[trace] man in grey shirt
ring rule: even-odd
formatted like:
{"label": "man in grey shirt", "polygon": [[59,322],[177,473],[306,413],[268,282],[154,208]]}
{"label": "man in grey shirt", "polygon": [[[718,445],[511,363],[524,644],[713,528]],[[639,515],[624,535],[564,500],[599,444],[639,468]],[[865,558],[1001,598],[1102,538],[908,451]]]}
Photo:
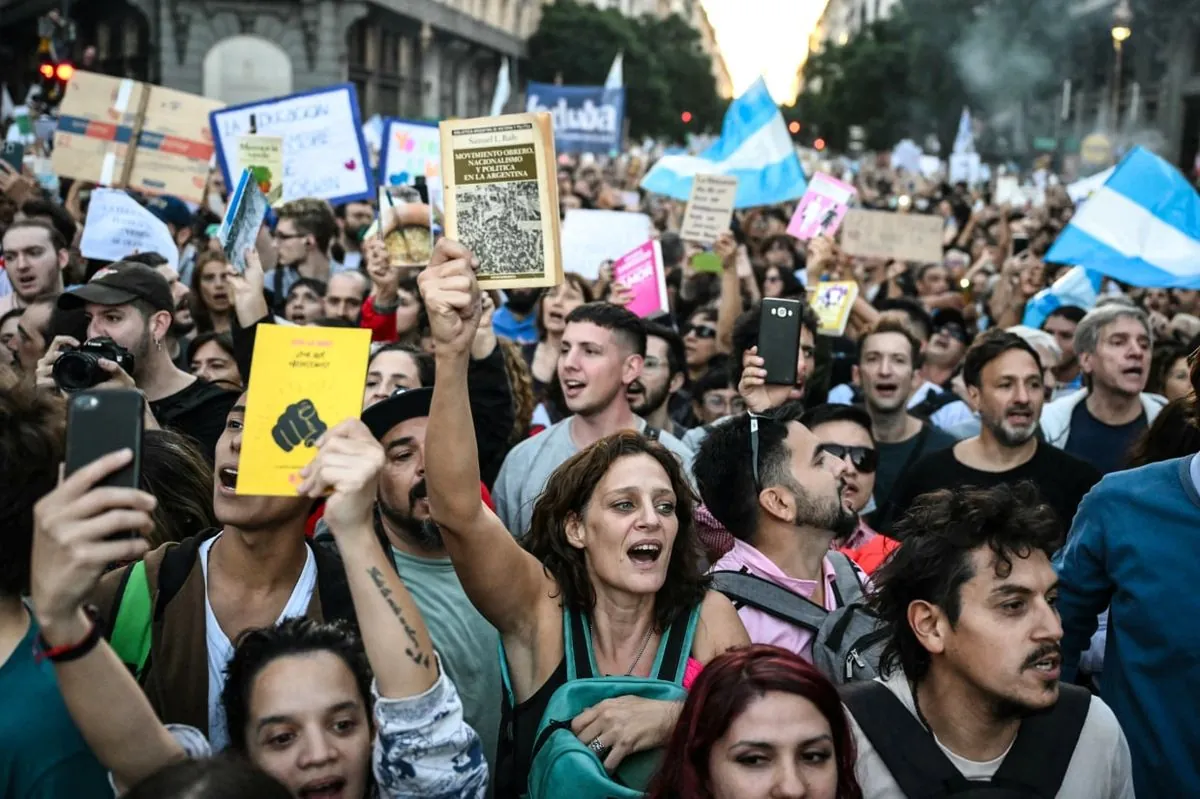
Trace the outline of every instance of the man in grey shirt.
{"label": "man in grey shirt", "polygon": [[555,469],[579,451],[608,436],[630,429],[657,437],[664,446],[678,456],[691,479],[693,452],[680,441],[665,431],[648,429],[645,421],[632,412],[626,391],[631,383],[640,376],[646,349],[646,334],[643,322],[628,309],[607,303],[595,302],[579,306],[568,315],[557,370],[567,408],[574,414],[515,447],[506,457],[492,492],[498,516],[515,536],[527,532],[535,503]]}

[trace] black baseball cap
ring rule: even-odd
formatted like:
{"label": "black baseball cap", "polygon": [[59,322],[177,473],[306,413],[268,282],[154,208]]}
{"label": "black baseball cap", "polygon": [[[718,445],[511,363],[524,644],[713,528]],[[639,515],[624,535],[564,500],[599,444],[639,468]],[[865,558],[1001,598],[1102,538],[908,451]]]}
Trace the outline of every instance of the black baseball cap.
{"label": "black baseball cap", "polygon": [[398,388],[387,398],[367,408],[362,414],[362,419],[374,437],[380,441],[397,425],[409,419],[427,417],[430,412],[433,389],[426,387],[413,389]]}
{"label": "black baseball cap", "polygon": [[81,308],[88,303],[109,306],[125,305],[139,299],[147,302],[157,311],[174,311],[175,307],[170,286],[162,275],[155,269],[143,264],[126,261],[118,261],[97,271],[88,283],[60,294],[57,304],[61,310],[71,310]]}
{"label": "black baseball cap", "polygon": [[956,324],[965,330],[967,327],[965,317],[962,312],[954,308],[941,308],[934,311],[932,315],[932,326],[935,331],[948,324]]}

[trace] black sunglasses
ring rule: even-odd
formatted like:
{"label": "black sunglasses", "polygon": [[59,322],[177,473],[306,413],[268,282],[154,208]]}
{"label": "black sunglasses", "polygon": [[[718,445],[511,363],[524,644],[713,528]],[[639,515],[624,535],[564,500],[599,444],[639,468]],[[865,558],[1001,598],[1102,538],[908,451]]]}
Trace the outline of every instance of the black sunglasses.
{"label": "black sunglasses", "polygon": [[866,474],[875,472],[878,465],[878,452],[874,448],[862,446],[847,446],[830,443],[823,443],[818,447],[818,451],[826,452],[838,459],[843,459],[849,456],[850,460],[856,471]]}
{"label": "black sunglasses", "polygon": [[962,325],[954,322],[948,322],[938,327],[936,332],[943,332],[962,343],[966,344],[970,344],[970,337]]}
{"label": "black sunglasses", "polygon": [[695,325],[688,325],[684,327],[682,334],[685,338],[689,333],[694,333],[697,338],[704,339],[714,339],[717,335],[717,330],[714,326],[706,324],[699,324]]}

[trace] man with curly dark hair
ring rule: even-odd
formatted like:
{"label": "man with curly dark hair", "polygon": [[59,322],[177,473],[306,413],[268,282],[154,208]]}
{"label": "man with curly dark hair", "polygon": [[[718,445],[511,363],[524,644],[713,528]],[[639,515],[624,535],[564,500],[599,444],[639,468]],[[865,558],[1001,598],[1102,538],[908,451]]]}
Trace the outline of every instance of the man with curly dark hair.
{"label": "man with curly dark hair", "polygon": [[969,781],[985,781],[1012,791],[1004,796],[1076,797],[1130,799],[1134,796],[1128,746],[1111,709],[1079,687],[1060,684],[1062,627],[1055,607],[1059,583],[1049,560],[1058,534],[1054,510],[1041,502],[1031,483],[982,489],[941,490],[921,496],[898,527],[904,543],[876,573],[872,607],[891,634],[881,659],[881,679],[850,686],[843,695],[851,714],[859,754],[856,770],[865,795],[874,799],[949,795]]}

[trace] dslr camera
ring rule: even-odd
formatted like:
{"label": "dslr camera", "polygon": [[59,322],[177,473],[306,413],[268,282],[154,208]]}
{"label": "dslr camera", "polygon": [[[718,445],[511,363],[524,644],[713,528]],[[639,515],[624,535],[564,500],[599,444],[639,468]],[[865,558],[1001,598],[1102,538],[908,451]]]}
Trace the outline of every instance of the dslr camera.
{"label": "dslr camera", "polygon": [[78,347],[65,349],[52,367],[52,378],[60,390],[71,393],[88,389],[109,379],[111,375],[99,365],[99,359],[107,359],[116,363],[128,374],[132,374],[134,366],[134,357],[129,351],[108,337],[98,337],[86,341]]}

